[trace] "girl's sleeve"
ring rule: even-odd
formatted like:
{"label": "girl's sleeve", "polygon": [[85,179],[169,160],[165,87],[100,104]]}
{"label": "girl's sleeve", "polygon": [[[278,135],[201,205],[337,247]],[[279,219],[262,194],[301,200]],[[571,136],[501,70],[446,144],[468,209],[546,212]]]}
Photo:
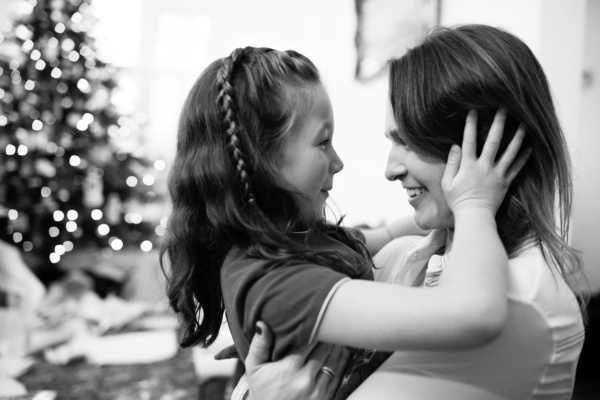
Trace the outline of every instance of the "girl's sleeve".
{"label": "girl's sleeve", "polygon": [[312,339],[317,329],[328,302],[337,288],[346,280],[351,279],[345,275],[325,267],[312,264],[286,264],[273,269],[258,278],[248,288],[246,296],[240,296],[238,300],[243,308],[243,320],[244,333],[248,338],[253,336],[255,323],[260,320],[265,322],[270,327],[274,334],[274,347],[272,356],[276,360],[287,354],[291,349],[308,344]]}

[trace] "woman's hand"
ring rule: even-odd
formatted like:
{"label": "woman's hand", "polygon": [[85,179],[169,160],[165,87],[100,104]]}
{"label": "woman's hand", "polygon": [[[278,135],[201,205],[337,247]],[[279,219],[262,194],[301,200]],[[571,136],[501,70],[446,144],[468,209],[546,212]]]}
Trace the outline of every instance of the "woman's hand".
{"label": "woman's hand", "polygon": [[305,400],[328,399],[332,398],[339,384],[341,375],[349,356],[348,351],[342,346],[319,343],[299,348],[284,358],[276,362],[270,362],[270,350],[272,343],[272,333],[264,322],[258,322],[256,332],[252,341],[246,361],[246,372],[250,388],[248,400]]}
{"label": "woman's hand", "polygon": [[452,146],[442,181],[442,186],[449,206],[454,213],[464,208],[482,208],[489,209],[494,215],[500,206],[511,183],[525,164],[532,150],[528,149],[518,154],[525,134],[524,126],[520,125],[510,143],[499,159],[495,161],[501,141],[506,115],[505,111],[501,109],[497,112],[479,159],[476,155],[477,135],[477,110],[471,110],[467,117],[463,138],[462,149],[456,145]]}

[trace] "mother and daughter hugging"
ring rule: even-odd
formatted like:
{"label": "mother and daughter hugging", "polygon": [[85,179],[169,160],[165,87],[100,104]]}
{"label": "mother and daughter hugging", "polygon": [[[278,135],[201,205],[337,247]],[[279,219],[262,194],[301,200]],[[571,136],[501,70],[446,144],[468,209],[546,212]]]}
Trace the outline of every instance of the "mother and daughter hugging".
{"label": "mother and daughter hugging", "polygon": [[[234,398],[263,399],[570,399],[584,336],[585,292],[581,290],[581,264],[568,242],[572,189],[569,157],[545,73],[533,53],[520,39],[502,29],[481,25],[434,29],[422,42],[388,63],[389,85],[385,132],[391,146],[385,173],[389,181],[400,181],[414,210],[414,219],[401,219],[385,228],[357,230],[324,220],[323,206],[343,163],[333,147],[334,121],[329,97],[313,62],[297,52],[245,47],[211,63],[194,84],[183,107],[179,123],[176,154],[168,180],[172,209],[161,257],[169,279],[167,291],[171,306],[183,320],[182,346],[210,345],[219,333],[224,313],[246,372],[233,394]],[[421,241],[410,235],[428,233]]]}

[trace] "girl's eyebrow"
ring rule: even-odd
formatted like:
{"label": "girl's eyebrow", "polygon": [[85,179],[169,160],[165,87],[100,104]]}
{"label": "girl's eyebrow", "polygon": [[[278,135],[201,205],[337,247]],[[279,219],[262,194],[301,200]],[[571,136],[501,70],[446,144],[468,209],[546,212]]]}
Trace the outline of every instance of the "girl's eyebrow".
{"label": "girl's eyebrow", "polygon": [[328,136],[332,134],[333,132],[333,124],[329,122],[325,122],[321,127],[321,128],[319,131],[319,133],[324,133]]}

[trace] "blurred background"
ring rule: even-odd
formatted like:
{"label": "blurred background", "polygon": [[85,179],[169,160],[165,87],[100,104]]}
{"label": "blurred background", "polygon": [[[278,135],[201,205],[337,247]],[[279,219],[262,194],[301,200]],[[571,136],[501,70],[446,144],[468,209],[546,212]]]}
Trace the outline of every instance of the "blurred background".
{"label": "blurred background", "polygon": [[[401,185],[388,183],[383,174],[389,147],[383,130],[386,78],[382,70],[385,60],[404,51],[435,25],[482,23],[502,27],[522,38],[538,57],[548,75],[574,163],[576,189],[571,243],[580,250],[593,293],[600,293],[599,243],[600,157],[596,156],[600,143],[600,0],[169,0],[0,0],[0,238],[8,247],[1,249],[0,262],[23,264],[44,284],[40,291],[49,315],[60,304],[62,316],[45,316],[55,322],[53,338],[32,336],[15,355],[44,354],[42,363],[28,356],[9,375],[35,393],[47,389],[58,393],[58,398],[191,398],[198,389],[199,376],[230,376],[235,371],[233,364],[199,367],[198,354],[178,353],[174,348],[150,358],[124,359],[105,355],[147,340],[151,349],[172,341],[173,320],[168,318],[156,252],[168,213],[165,179],[174,154],[177,122],[181,106],[194,81],[211,61],[228,55],[234,48],[248,45],[297,50],[315,62],[330,93],[335,115],[335,146],[346,165],[337,176],[331,198],[336,215],[346,215],[346,224],[377,226],[412,212]],[[115,331],[128,334],[133,322],[152,329],[153,337],[126,337],[118,344],[93,342],[105,352],[85,352],[90,342]],[[67,314],[79,321],[76,327],[60,325]],[[146,364],[146,375],[128,366]],[[95,367],[74,362],[84,358]],[[216,391],[227,390],[223,381]]]}

